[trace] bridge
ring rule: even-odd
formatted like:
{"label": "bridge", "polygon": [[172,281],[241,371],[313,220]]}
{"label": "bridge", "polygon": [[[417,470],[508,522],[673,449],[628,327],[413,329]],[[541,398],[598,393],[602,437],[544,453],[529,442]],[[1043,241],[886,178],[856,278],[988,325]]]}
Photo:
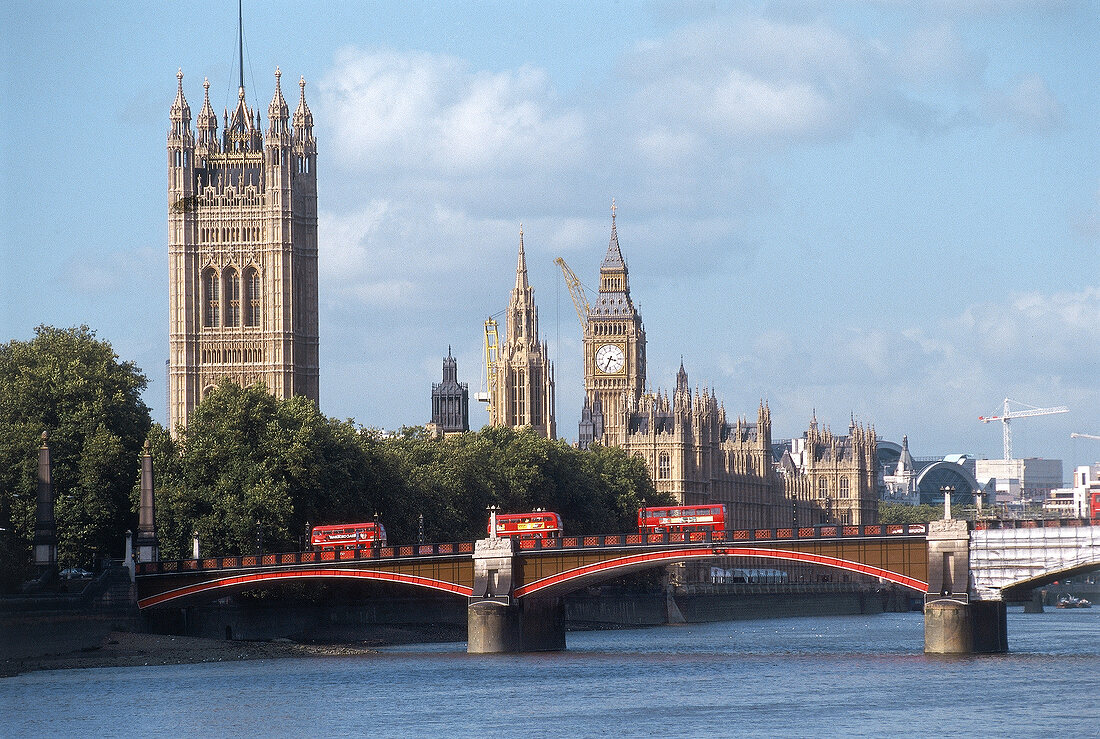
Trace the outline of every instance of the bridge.
{"label": "bridge", "polygon": [[[468,651],[478,653],[565,649],[564,610],[561,597],[570,591],[635,572],[678,563],[732,557],[807,563],[877,578],[925,595],[925,652],[952,654],[1007,652],[1005,600],[1022,600],[1036,586],[1100,566],[1100,521],[1066,520],[1003,522],[944,520],[924,524],[847,526],[842,525],[681,533],[628,533],[522,540],[493,537],[473,542],[381,546],[365,549],[276,553],[166,561],[159,560],[154,513],[151,458],[147,448],[142,466],[138,532],[134,543],[127,532],[127,562],[131,565],[140,609],[172,608],[281,582],[338,580],[383,582],[463,597],[468,603]],[[56,565],[53,497],[46,442],[40,454],[35,563],[45,568]]]}

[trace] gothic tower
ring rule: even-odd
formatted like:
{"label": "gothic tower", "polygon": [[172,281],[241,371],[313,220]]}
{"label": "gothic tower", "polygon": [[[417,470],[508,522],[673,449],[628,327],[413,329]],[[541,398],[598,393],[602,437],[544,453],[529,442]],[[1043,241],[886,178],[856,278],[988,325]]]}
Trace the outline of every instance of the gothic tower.
{"label": "gothic tower", "polygon": [[191,116],[179,71],[177,95],[171,108],[168,138],[168,231],[170,303],[169,420],[173,433],[221,378],[230,378],[244,385],[261,382],[279,399],[301,394],[317,402],[319,393],[318,336],[316,149],[312,115],[306,103],[304,78],[300,82],[300,99],[292,120],[281,90],[281,72],[277,69],[266,131],[262,130],[260,112],[247,106],[242,78],[234,112],[224,111],[222,135],[209,99],[209,81],[204,82],[204,102],[197,119],[197,134],[190,128]]}
{"label": "gothic tower", "polygon": [[644,389],[646,377],[646,356],[645,333],[641,318],[632,303],[629,290],[628,271],[619,247],[613,202],[611,235],[608,249],[600,268],[599,296],[590,308],[583,341],[586,402],[592,405],[598,398],[604,421],[602,444],[621,445],[626,429],[623,424],[624,411],[636,404]]}
{"label": "gothic tower", "polygon": [[506,338],[500,350],[496,368],[495,397],[490,399],[490,424],[514,427],[529,426],[541,435],[551,439],[556,438],[554,370],[548,358],[548,349],[545,342],[540,343],[538,336],[538,311],[533,299],[533,288],[529,285],[524,251],[523,232],[521,227],[515,284],[505,316]]}
{"label": "gothic tower", "polygon": [[443,361],[442,382],[432,384],[432,418],[429,426],[442,435],[469,431],[469,395],[467,383],[459,383],[457,379],[457,362],[450,352],[452,348],[448,347],[448,355]]}

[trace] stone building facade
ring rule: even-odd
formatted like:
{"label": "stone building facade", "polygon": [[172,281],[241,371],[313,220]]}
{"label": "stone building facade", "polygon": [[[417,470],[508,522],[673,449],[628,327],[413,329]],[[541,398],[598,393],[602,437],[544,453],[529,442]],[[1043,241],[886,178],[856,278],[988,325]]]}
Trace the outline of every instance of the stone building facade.
{"label": "stone building facade", "polygon": [[585,399],[578,430],[578,442],[582,449],[595,442],[619,447],[645,461],[656,488],[684,504],[726,503],[732,528],[766,528],[823,523],[827,518],[825,509],[800,478],[779,475],[773,457],[770,408],[762,401],[754,423],[743,417],[731,421],[713,390],[692,391],[682,361],[671,397],[665,391],[646,392],[646,337],[642,320],[631,299],[627,267],[620,248],[613,205],[610,244],[600,268],[600,292],[589,311],[584,336]]}
{"label": "stone building facade", "polygon": [[432,384],[432,418],[428,427],[433,433],[441,435],[464,432],[469,430],[469,393],[467,383],[459,383],[457,379],[457,362],[452,356],[450,347],[448,347],[448,355],[443,361],[442,382]]}
{"label": "stone building facade", "polygon": [[556,439],[554,367],[549,358],[547,343],[539,341],[538,310],[533,298],[533,289],[529,283],[521,227],[515,283],[505,315],[505,338],[493,367],[494,376],[489,401],[490,424],[512,427],[529,427],[546,438]]}
{"label": "stone building facade", "polygon": [[877,443],[874,428],[860,426],[852,419],[846,436],[832,434],[829,429],[819,430],[815,414],[803,438],[792,440],[790,448],[785,451],[778,464],[787,496],[793,499],[811,502],[824,512],[828,521],[851,525],[873,524],[878,522],[877,465]]}
{"label": "stone building facade", "polygon": [[713,503],[726,503],[732,528],[774,528],[793,524],[810,525],[824,521],[824,510],[810,499],[789,495],[783,479],[776,474],[772,453],[770,410],[765,402],[760,404],[755,423],[741,417],[731,422],[713,390],[691,391],[687,373],[681,363],[671,398],[661,391],[642,394],[637,401],[626,400],[620,425],[623,429],[615,442],[621,448],[645,460],[658,491],[668,493],[679,503],[690,505]]}
{"label": "stone building facade", "polygon": [[269,106],[266,131],[259,113],[248,106],[242,83],[234,111],[224,111],[222,131],[209,100],[209,82],[204,82],[204,101],[193,130],[180,71],[176,98],[171,107],[167,147],[169,286],[169,421],[172,432],[185,423],[196,404],[224,377],[246,385],[262,381],[276,397],[304,396],[319,400],[316,147],[312,114],[305,100],[305,81],[300,80],[300,100],[292,118],[280,87],[281,71],[275,70],[275,93]]}

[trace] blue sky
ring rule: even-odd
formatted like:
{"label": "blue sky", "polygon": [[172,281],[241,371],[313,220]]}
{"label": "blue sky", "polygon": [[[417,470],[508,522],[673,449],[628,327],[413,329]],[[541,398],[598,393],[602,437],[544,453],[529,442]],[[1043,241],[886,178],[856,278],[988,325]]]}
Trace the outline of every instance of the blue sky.
{"label": "blue sky", "polygon": [[[276,64],[291,82],[304,74],[319,145],[321,406],[324,413],[383,428],[426,422],[448,344],[472,393],[482,389],[482,321],[507,305],[521,221],[541,326],[557,368],[559,433],[574,439],[582,396],[580,330],[554,258],[562,255],[585,284],[594,286],[609,232],[612,197],[635,300],[647,327],[650,386],[669,388],[682,355],[692,383],[714,388],[730,415],[754,415],[760,398],[769,400],[776,437],[799,435],[815,409],[819,420],[843,431],[851,414],[893,441],[908,433],[914,454],[1000,456],[1001,433],[976,418],[996,412],[1005,396],[1036,406],[1068,405],[1071,413],[1015,423],[1016,455],[1063,458],[1067,467],[1100,460],[1100,443],[1069,438],[1070,432],[1100,433],[1100,4],[987,2],[773,3],[298,3],[245,1],[245,78],[249,104],[266,111]],[[37,324],[89,325],[151,378],[146,401],[164,421],[167,297],[165,134],[179,66],[195,112],[208,76],[216,109],[236,99],[236,5],[231,2],[99,4],[14,1],[0,9],[0,340],[27,339]],[[478,427],[486,414],[476,405],[470,419]]]}

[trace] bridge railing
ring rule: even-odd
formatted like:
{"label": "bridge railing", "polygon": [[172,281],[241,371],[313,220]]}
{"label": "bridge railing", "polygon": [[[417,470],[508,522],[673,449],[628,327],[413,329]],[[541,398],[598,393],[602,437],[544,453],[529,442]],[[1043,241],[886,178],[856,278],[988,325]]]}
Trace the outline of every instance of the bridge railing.
{"label": "bridge railing", "polygon": [[234,569],[276,566],[323,564],[363,560],[392,559],[406,557],[438,556],[472,554],[474,549],[473,542],[444,543],[373,546],[369,547],[282,553],[271,553],[150,562],[143,562],[136,565],[136,574],[142,575],[226,569]]}
{"label": "bridge railing", "polygon": [[1100,520],[1083,518],[1049,518],[1047,519],[984,519],[974,521],[972,528],[976,530],[1048,528],[1100,526]]}
{"label": "bridge railing", "polygon": [[[869,537],[913,536],[927,534],[926,524],[880,524],[859,526],[829,524],[802,527],[741,529],[715,531],[608,534],[560,537],[555,539],[520,539],[517,547],[523,551],[686,544],[691,545],[718,542],[726,543]],[[246,569],[269,566],[276,567],[415,557],[462,555],[474,553],[473,542],[454,543],[408,544],[300,552],[254,554],[138,563],[135,570],[138,575],[165,574],[215,570]]]}
{"label": "bridge railing", "polygon": [[520,550],[535,550],[597,548],[662,544],[700,544],[714,542],[751,542],[884,536],[902,536],[925,535],[928,527],[924,524],[883,524],[856,526],[831,524],[801,527],[792,527],[773,529],[740,529],[720,531],[672,532],[569,536],[553,539],[521,539],[518,544]]}

